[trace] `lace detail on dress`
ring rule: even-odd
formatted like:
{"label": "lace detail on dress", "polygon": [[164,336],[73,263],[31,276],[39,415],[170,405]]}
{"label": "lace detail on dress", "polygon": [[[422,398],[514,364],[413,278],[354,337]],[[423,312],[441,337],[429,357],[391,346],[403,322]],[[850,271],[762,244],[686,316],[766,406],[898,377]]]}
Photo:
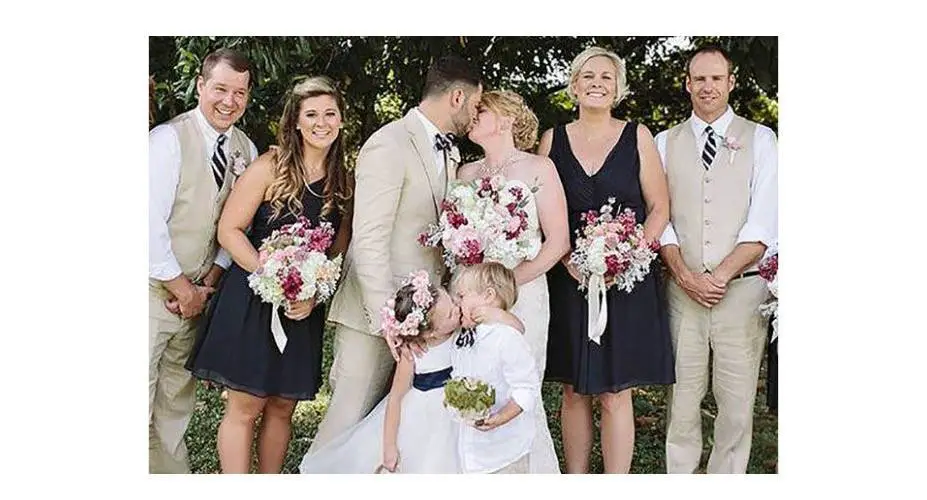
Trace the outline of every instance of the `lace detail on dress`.
{"label": "lace detail on dress", "polygon": [[[521,320],[525,327],[525,338],[534,356],[539,378],[542,382],[545,368],[548,330],[548,326],[550,318],[548,290],[546,274],[542,274],[532,281],[521,285],[518,290],[518,299],[510,311]],[[560,473],[559,465],[548,426],[546,413],[540,395],[535,416],[537,432],[529,458],[530,473]],[[536,243],[530,258],[536,257],[541,247],[542,234],[539,225],[539,219],[534,195],[522,180],[509,180],[508,184],[518,183],[525,189],[528,201],[525,207],[529,218],[529,228],[536,228],[533,238]]]}

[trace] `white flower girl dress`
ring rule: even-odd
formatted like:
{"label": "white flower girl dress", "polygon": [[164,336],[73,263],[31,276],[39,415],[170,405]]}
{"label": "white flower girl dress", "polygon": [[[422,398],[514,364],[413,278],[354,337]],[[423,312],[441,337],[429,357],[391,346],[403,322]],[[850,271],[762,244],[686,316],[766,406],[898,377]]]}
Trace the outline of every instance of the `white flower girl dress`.
{"label": "white flower girl dress", "polygon": [[[452,337],[440,344],[431,347],[420,357],[415,359],[413,386],[403,398],[397,440],[399,454],[398,473],[460,473],[457,444],[459,428],[443,405],[444,394],[443,385],[451,376]],[[382,462],[384,424],[388,395],[360,422],[312,454],[304,456],[300,466],[300,473],[374,473]]]}

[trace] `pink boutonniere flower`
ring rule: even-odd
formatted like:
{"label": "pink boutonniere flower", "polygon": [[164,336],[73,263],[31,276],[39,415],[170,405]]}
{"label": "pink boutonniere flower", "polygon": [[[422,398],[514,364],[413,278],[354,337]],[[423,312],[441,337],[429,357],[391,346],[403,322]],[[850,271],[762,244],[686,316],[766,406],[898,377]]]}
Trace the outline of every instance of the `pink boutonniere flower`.
{"label": "pink boutonniere flower", "polygon": [[242,152],[237,150],[231,153],[231,158],[230,167],[232,174],[236,177],[240,176],[245,170],[248,164],[244,158]]}
{"label": "pink boutonniere flower", "polygon": [[730,150],[730,163],[733,163],[735,156],[736,152],[742,148],[742,144],[735,138],[726,136],[723,139],[723,146]]}

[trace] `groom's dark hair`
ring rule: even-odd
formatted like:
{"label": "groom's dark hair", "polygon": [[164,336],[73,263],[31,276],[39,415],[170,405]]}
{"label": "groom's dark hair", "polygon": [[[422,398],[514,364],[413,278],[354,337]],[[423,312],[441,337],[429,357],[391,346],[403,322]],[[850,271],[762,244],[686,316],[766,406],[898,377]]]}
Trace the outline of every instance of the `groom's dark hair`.
{"label": "groom's dark hair", "polygon": [[435,60],[427,71],[423,93],[423,98],[442,94],[447,91],[456,83],[463,83],[473,87],[478,87],[482,83],[478,70],[468,61],[458,56],[448,55]]}

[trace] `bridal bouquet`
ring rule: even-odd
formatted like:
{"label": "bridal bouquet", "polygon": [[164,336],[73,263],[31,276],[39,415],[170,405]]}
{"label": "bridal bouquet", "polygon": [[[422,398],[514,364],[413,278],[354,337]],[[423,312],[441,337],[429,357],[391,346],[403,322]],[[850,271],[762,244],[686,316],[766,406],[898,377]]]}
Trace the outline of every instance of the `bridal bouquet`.
{"label": "bridal bouquet", "polygon": [[759,266],[759,272],[761,277],[766,281],[771,297],[763,304],[759,308],[760,313],[765,317],[772,318],[773,333],[771,338],[771,342],[776,340],[778,335],[778,283],[777,279],[778,263],[778,252],[762,261]]}
{"label": "bridal bouquet", "polygon": [[301,216],[296,223],[283,226],[264,239],[259,249],[259,266],[248,278],[249,286],[263,301],[274,305],[271,328],[279,350],[283,352],[286,340],[279,318],[277,309],[286,303],[306,300],[315,297],[318,302],[325,302],[334,294],[341,271],[342,255],[330,260],[326,254],[334,239],[334,231],[330,223],[324,221],[314,228],[309,220]]}
{"label": "bridal bouquet", "polygon": [[444,405],[456,421],[473,425],[478,421],[489,417],[491,408],[495,401],[495,389],[483,381],[469,377],[455,377],[448,381],[444,387]]}
{"label": "bridal bouquet", "polygon": [[[502,175],[490,177],[477,179],[471,182],[457,182],[452,185],[446,198],[442,201],[439,221],[420,234],[418,240],[421,245],[428,247],[442,246],[445,263],[452,273],[460,265],[466,266],[486,261],[500,262],[511,270],[521,261],[533,259],[540,250],[541,242],[537,236],[538,222],[536,212],[525,210],[530,199],[525,187],[508,183]],[[538,190],[537,186],[528,189],[532,194]]]}
{"label": "bridal bouquet", "polygon": [[577,230],[575,248],[570,257],[570,262],[576,266],[583,278],[579,290],[588,289],[587,294],[589,308],[588,337],[598,344],[607,322],[606,290],[613,286],[628,293],[648,275],[652,261],[656,259],[659,242],[655,240],[649,244],[645,241],[643,227],[636,222],[635,212],[628,208],[616,214],[613,205],[615,201],[613,197],[599,210],[590,210],[582,215],[583,227]]}

